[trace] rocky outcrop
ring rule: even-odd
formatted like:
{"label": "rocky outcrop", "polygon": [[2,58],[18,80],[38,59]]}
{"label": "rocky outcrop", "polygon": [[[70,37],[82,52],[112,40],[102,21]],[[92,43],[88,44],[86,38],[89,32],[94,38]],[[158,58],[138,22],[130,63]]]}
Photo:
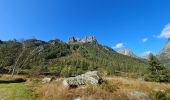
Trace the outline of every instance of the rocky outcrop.
{"label": "rocky outcrop", "polygon": [[136,58],[137,58],[139,57],[135,55],[131,50],[126,49],[122,49],[118,51],[118,53],[128,56]]}
{"label": "rocky outcrop", "polygon": [[88,36],[82,39],[73,37],[70,37],[68,43],[97,43],[97,41],[95,37],[91,36]]}
{"label": "rocky outcrop", "polygon": [[96,85],[102,82],[102,79],[98,73],[98,71],[91,71],[87,72],[84,74],[74,77],[65,78],[63,82],[63,85],[66,87],[77,87],[77,86],[89,84]]}
{"label": "rocky outcrop", "polygon": [[167,64],[170,64],[169,60],[170,62],[170,39],[169,37],[168,41],[158,54],[157,57],[159,60]]}
{"label": "rocky outcrop", "polygon": [[144,59],[149,60],[153,55],[154,57],[154,54],[150,52],[148,53],[147,53],[143,56],[141,57]]}

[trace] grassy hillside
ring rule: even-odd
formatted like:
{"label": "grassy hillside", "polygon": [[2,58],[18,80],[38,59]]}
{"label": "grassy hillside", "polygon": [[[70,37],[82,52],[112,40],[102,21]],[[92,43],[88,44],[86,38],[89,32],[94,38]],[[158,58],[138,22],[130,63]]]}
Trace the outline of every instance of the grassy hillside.
{"label": "grassy hillside", "polygon": [[12,69],[15,68],[15,73],[26,74],[36,75],[41,74],[51,74],[59,76],[75,76],[75,75],[83,73],[88,70],[97,70],[101,71],[105,74],[109,75],[116,74],[122,72],[127,72],[134,73],[142,75],[146,72],[146,68],[148,65],[146,62],[140,59],[133,58],[119,54],[110,48],[96,43],[82,43],[68,44],[61,41],[57,39],[46,42],[39,40],[34,39],[30,39],[28,40],[24,40],[21,42],[19,42],[15,40],[2,42],[0,45],[0,63],[1,73],[8,73],[6,72],[12,73]]}

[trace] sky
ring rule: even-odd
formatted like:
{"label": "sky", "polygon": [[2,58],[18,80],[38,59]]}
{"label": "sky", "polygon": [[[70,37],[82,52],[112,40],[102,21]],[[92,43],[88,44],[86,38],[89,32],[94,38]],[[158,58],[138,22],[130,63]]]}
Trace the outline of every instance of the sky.
{"label": "sky", "polygon": [[0,40],[19,39],[24,39],[35,38],[40,39],[46,41],[56,38],[60,39],[65,42],[69,39],[68,38],[73,36],[82,38],[86,36],[95,36],[100,44],[109,46],[116,50],[123,48],[129,49],[133,51],[138,55],[142,55],[145,53],[152,52],[156,55],[167,41],[170,36],[170,0],[0,0]]}

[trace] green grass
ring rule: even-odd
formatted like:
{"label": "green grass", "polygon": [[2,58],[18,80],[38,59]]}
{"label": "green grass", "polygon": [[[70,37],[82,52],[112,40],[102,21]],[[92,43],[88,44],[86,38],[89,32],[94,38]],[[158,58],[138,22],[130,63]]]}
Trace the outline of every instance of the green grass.
{"label": "green grass", "polygon": [[35,99],[35,95],[34,97],[33,92],[31,88],[25,84],[23,83],[13,83],[9,84],[0,84],[0,99],[11,100],[33,100]]}

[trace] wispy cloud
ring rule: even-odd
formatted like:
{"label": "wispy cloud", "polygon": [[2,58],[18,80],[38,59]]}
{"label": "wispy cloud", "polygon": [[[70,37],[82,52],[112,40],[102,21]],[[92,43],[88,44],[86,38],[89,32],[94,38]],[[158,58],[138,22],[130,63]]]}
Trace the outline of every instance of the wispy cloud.
{"label": "wispy cloud", "polygon": [[124,47],[124,44],[123,43],[119,43],[117,44],[111,48],[115,49],[119,49]]}
{"label": "wispy cloud", "polygon": [[157,36],[157,38],[170,38],[170,23],[166,25],[163,29],[160,35]]}
{"label": "wispy cloud", "polygon": [[148,41],[148,38],[143,38],[142,41],[144,43]]}

